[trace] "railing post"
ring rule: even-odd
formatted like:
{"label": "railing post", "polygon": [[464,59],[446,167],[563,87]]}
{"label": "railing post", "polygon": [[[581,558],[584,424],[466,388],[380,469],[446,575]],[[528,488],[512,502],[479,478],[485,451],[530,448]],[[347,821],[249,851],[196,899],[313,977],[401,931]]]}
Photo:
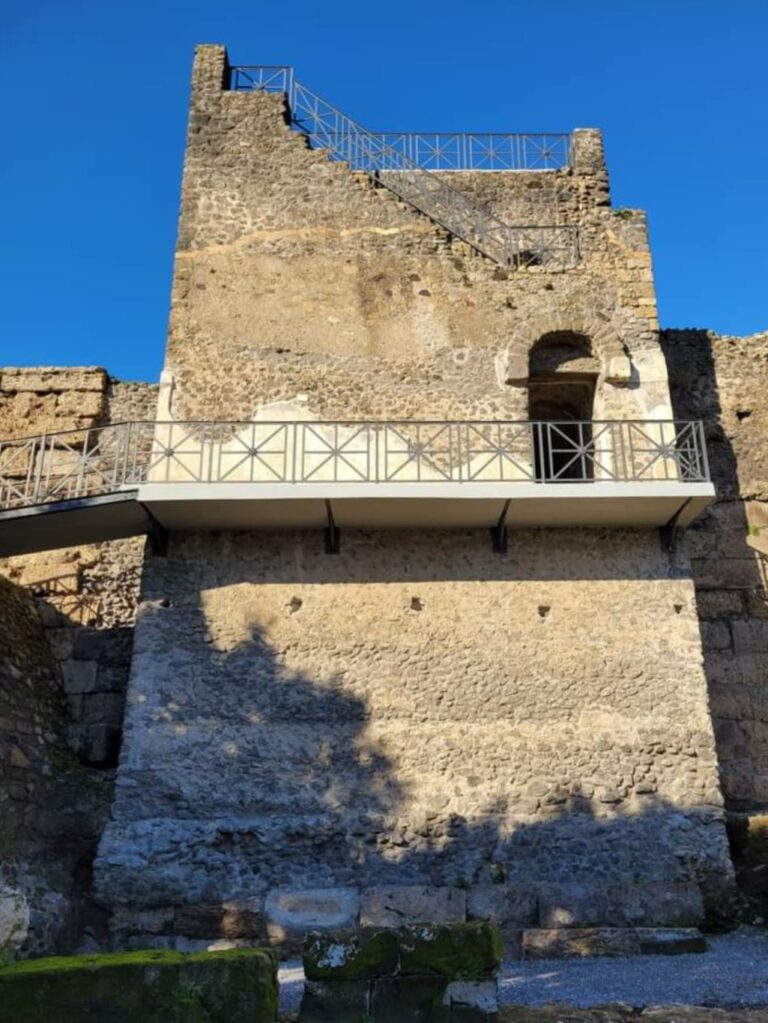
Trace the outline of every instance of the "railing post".
{"label": "railing post", "polygon": [[40,450],[36,460],[37,462],[35,469],[35,479],[32,496],[32,504],[38,501],[42,487],[42,477],[45,458],[45,451],[47,440],[47,436],[44,432],[39,439]]}

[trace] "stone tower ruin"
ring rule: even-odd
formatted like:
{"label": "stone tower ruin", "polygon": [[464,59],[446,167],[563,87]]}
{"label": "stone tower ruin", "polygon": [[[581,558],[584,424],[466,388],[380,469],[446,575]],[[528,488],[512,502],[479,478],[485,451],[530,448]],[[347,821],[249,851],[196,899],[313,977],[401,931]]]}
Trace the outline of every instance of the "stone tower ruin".
{"label": "stone tower ruin", "polygon": [[[296,80],[290,68],[232,68],[223,47],[205,45],[195,57],[167,350],[154,410],[137,416],[138,398],[112,384],[113,400],[66,445],[15,442],[14,500],[6,484],[5,555],[89,543],[129,545],[142,569],[113,795],[95,860],[94,889],[117,945],[239,938],[289,946],[311,927],[485,918],[500,922],[511,950],[554,949],[574,928],[605,927],[598,941],[632,952],[656,929],[702,925],[733,884],[694,569],[683,527],[708,521],[714,496],[701,407],[673,408],[644,214],[612,207],[601,135],[591,128],[560,135],[384,135],[368,132]],[[28,514],[53,501],[57,515]]]}

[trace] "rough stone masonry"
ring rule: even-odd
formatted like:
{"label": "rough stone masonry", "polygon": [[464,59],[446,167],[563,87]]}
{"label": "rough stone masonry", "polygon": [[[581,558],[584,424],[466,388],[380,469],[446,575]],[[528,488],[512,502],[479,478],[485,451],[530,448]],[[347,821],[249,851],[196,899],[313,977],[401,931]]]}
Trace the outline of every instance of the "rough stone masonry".
{"label": "rough stone masonry", "polygon": [[[252,928],[286,941],[303,920],[335,926],[401,914],[405,919],[495,916],[511,932],[548,926],[553,902],[576,924],[585,886],[614,892],[596,923],[694,923],[732,881],[690,563],[683,552],[672,564],[652,530],[519,532],[504,557],[491,553],[485,533],[349,533],[338,558],[325,556],[315,534],[178,534],[165,559],[147,558],[134,645],[115,801],[96,864],[98,886],[126,940],[148,931],[164,941],[195,908],[247,907]],[[577,131],[570,170],[452,175],[452,181],[508,217],[580,225],[582,258],[573,270],[503,269],[456,243],[427,217],[314,149],[287,125],[283,96],[229,91],[224,48],[200,47],[196,57],[164,386],[172,413],[179,418],[249,419],[294,409],[298,418],[527,418],[529,356],[542,336],[585,338],[598,371],[594,417],[665,418],[672,413],[643,215],[612,210],[599,133]]]}
{"label": "rough stone masonry", "polygon": [[[71,679],[117,675],[93,652],[93,668],[77,668],[78,651],[95,650],[80,630],[124,629],[130,665],[115,791],[95,865],[97,895],[110,912],[113,945],[194,947],[196,942],[269,940],[290,949],[308,929],[487,919],[501,926],[510,951],[562,944],[564,927],[621,951],[638,928],[699,926],[733,887],[722,796],[742,810],[758,806],[768,790],[764,683],[766,602],[756,541],[763,526],[766,471],[763,416],[764,342],[658,330],[650,251],[642,212],[612,209],[599,132],[575,131],[571,167],[559,171],[453,172],[451,182],[511,222],[579,225],[581,258],[572,269],[501,268],[371,181],[313,149],[287,123],[283,96],[229,91],[224,48],[204,45],[196,51],[168,344],[159,407],[177,419],[529,418],[531,369],[543,340],[578,344],[579,366],[594,376],[593,419],[705,418],[721,501],[670,556],[653,530],[530,530],[513,533],[507,554],[492,553],[486,532],[346,532],[340,555],[329,558],[317,533],[178,533],[162,558],[132,540],[47,557],[101,603],[102,619],[60,621],[46,630],[70,693],[70,740],[86,763],[95,738],[109,739]],[[2,376],[0,415],[9,435],[37,432],[71,414],[73,425],[153,416],[154,392],[106,380],[69,398],[65,385],[7,370]],[[19,557],[5,568],[21,584],[34,580],[35,559]],[[112,681],[108,713],[122,707],[123,682]],[[144,562],[140,591],[124,584]]]}

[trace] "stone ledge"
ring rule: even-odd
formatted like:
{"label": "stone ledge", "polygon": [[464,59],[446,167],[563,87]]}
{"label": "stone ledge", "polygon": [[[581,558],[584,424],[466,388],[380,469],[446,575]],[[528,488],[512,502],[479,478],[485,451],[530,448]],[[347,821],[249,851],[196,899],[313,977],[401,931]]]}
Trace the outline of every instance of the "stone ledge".
{"label": "stone ledge", "polygon": [[9,367],[0,370],[0,390],[12,392],[28,392],[43,393],[73,391],[101,391],[105,389],[108,377],[105,370],[99,367]]}
{"label": "stone ledge", "polygon": [[523,935],[523,958],[533,959],[608,956],[625,956],[643,954],[663,954],[670,955],[706,951],[706,940],[696,928],[607,928],[567,928],[526,930]]}

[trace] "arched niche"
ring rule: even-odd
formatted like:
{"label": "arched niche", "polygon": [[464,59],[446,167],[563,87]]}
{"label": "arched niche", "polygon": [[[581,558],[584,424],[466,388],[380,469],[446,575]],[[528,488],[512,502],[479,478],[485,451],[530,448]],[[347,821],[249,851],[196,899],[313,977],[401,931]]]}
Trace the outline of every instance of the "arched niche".
{"label": "arched niche", "polygon": [[589,454],[592,437],[592,421],[596,386],[601,367],[593,352],[591,341],[586,335],[575,331],[557,330],[543,334],[530,350],[528,373],[528,418],[535,424],[533,430],[535,471],[537,479],[572,481],[592,479],[593,461]]}

